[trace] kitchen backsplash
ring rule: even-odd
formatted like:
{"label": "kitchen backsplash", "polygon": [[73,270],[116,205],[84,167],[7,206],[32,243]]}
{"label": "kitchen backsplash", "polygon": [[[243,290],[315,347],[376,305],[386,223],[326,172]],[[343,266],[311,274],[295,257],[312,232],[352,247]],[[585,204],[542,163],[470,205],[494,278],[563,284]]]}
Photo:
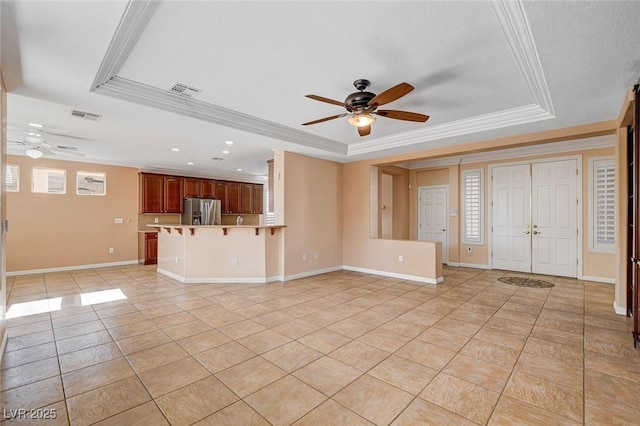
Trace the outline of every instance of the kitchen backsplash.
{"label": "kitchen backsplash", "polygon": [[[156,217],[158,220],[157,225],[176,225],[180,224],[181,218],[181,214],[138,214],[138,230],[148,230],[147,225],[154,225]],[[237,216],[243,217],[243,225],[261,225],[263,215],[241,215],[223,214],[221,217],[222,225],[236,225]]]}

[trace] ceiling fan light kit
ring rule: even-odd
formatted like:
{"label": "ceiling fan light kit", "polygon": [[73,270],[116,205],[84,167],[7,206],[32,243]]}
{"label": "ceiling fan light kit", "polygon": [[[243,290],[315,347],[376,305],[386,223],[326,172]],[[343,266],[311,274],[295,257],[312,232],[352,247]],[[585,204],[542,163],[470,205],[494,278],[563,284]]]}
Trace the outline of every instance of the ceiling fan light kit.
{"label": "ceiling fan light kit", "polygon": [[37,159],[43,157],[43,152],[36,148],[31,148],[26,150],[25,149],[25,154],[31,158],[33,159]]}
{"label": "ceiling fan light kit", "polygon": [[344,107],[348,112],[304,123],[301,125],[308,125],[320,123],[349,115],[348,123],[358,128],[358,132],[360,136],[366,136],[370,134],[371,126],[376,120],[375,115],[382,116],[388,118],[406,121],[425,122],[429,119],[429,116],[412,112],[393,110],[376,110],[380,106],[389,103],[402,97],[414,90],[413,86],[407,83],[401,83],[377,95],[373,93],[364,91],[371,83],[365,79],[358,79],[353,84],[359,92],[352,93],[346,98],[344,102],[341,102],[315,95],[305,95],[311,99]]}
{"label": "ceiling fan light kit", "polygon": [[375,117],[367,112],[359,113],[355,114],[348,118],[348,122],[352,125],[358,127],[363,127],[371,125],[376,119]]}

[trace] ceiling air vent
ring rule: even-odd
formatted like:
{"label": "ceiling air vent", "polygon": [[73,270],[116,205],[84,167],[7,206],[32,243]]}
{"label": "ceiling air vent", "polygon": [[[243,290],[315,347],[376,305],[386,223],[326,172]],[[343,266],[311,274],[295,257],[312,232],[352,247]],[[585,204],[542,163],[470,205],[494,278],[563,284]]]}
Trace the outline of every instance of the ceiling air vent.
{"label": "ceiling air vent", "polygon": [[71,110],[71,116],[88,120],[93,121],[98,121],[101,119],[102,115],[88,112],[84,111],[75,110]]}
{"label": "ceiling air vent", "polygon": [[189,98],[193,98],[200,94],[202,90],[183,84],[179,83],[175,83],[169,90],[170,93],[176,94],[180,96]]}

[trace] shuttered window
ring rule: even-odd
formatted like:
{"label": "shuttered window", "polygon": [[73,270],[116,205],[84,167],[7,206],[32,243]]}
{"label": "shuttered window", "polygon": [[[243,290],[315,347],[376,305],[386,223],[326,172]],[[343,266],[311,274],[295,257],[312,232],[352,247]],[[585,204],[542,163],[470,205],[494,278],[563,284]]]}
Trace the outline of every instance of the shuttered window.
{"label": "shuttered window", "polygon": [[6,192],[19,192],[19,165],[6,164],[5,187]]}
{"label": "shuttered window", "polygon": [[482,168],[477,170],[472,170],[464,171],[462,175],[463,215],[462,221],[463,225],[463,243],[468,244],[483,244],[483,230],[484,192],[483,188],[484,184],[483,172]]}
{"label": "shuttered window", "polygon": [[60,194],[66,194],[66,171],[61,169],[35,168],[34,167],[32,175],[32,192],[37,193]]}
{"label": "shuttered window", "polygon": [[612,157],[602,157],[593,159],[590,164],[591,192],[590,238],[590,249],[596,251],[615,251],[616,235],[616,195],[615,180],[616,176],[615,159]]}

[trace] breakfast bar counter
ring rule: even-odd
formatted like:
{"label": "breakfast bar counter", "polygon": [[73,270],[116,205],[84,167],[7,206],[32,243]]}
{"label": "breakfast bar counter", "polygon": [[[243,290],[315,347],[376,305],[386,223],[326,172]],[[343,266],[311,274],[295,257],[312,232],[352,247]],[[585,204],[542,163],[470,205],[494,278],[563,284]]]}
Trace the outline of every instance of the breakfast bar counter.
{"label": "breakfast bar counter", "polygon": [[184,283],[263,283],[281,280],[283,275],[279,270],[281,264],[279,260],[283,226],[241,225],[207,225],[197,226],[175,225],[148,225],[158,231],[158,272]]}

